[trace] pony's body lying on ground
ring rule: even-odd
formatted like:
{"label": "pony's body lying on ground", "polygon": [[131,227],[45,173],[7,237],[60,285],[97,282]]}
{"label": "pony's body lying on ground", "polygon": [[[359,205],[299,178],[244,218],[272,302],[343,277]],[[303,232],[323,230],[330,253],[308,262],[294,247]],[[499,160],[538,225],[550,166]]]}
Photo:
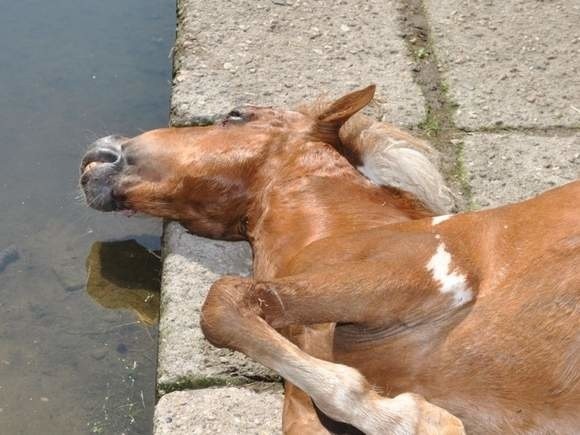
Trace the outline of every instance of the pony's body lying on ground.
{"label": "pony's body lying on ground", "polygon": [[[238,350],[280,373],[287,380],[284,414],[284,432],[295,434],[355,431],[336,424],[342,421],[366,433],[462,433],[462,422],[469,433],[576,433],[580,425],[579,347],[580,235],[580,183],[575,182],[522,203],[486,211],[434,217],[450,210],[451,197],[432,161],[433,153],[428,145],[399,130],[355,114],[373,98],[374,86],[327,104],[290,111],[247,106],[233,111],[217,126],[154,130],[134,138],[108,137],[96,142],[83,161],[81,181],[90,206],[104,211],[129,209],[179,221],[194,234],[230,240],[247,239],[254,252],[253,278],[225,277],[214,284],[203,307],[202,326],[207,338],[216,345]],[[312,402],[329,418],[319,417]]]}

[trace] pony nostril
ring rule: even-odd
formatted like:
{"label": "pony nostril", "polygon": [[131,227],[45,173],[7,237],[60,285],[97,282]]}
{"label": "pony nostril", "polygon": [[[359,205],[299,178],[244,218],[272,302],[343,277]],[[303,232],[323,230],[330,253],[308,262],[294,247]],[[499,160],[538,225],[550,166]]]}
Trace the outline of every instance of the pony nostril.
{"label": "pony nostril", "polygon": [[104,163],[115,163],[119,162],[121,158],[121,154],[119,151],[109,148],[101,148],[96,150],[95,157],[94,161]]}
{"label": "pony nostril", "polygon": [[91,150],[87,153],[83,159],[81,166],[81,173],[84,173],[87,168],[91,165],[98,164],[108,164],[119,165],[122,159],[122,154],[120,149],[118,149],[107,147],[98,147]]}

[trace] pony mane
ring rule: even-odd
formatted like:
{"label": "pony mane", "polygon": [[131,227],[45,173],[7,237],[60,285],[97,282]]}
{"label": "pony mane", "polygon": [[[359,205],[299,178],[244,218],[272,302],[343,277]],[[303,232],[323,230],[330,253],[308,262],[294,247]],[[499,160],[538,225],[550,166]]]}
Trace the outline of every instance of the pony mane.
{"label": "pony mane", "polygon": [[[412,194],[425,206],[436,214],[448,214],[454,206],[455,199],[438,168],[440,159],[439,153],[427,143],[392,125],[381,122],[362,114],[355,114],[339,129],[339,143],[332,144],[343,155],[366,177],[377,185],[393,187]],[[329,104],[324,98],[320,98],[308,105],[299,106],[296,110],[316,120]]]}

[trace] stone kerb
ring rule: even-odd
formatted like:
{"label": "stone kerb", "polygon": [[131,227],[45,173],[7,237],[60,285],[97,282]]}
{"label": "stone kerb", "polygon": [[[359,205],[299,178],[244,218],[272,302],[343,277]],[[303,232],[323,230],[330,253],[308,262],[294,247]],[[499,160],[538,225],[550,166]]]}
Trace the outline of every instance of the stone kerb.
{"label": "stone kerb", "polygon": [[[171,110],[172,125],[186,125],[201,115],[214,115],[227,112],[233,107],[246,103],[284,106],[314,99],[320,91],[335,96],[371,83],[377,84],[379,92],[376,115],[401,125],[417,125],[425,117],[425,103],[420,89],[413,81],[410,60],[397,26],[398,14],[395,1],[284,1],[260,0],[253,2],[234,0],[217,7],[216,3],[197,0],[179,0],[177,37],[174,52],[174,74]],[[224,274],[248,275],[251,259],[248,244],[212,241],[187,234],[179,225],[171,223],[165,229],[158,377],[158,393],[162,396],[156,410],[155,430],[156,434],[177,433],[275,433],[281,422],[281,393],[263,389],[277,379],[273,374],[239,354],[215,349],[205,342],[199,327],[199,308],[211,283]],[[238,415],[257,418],[260,425],[248,425]],[[261,385],[257,393],[248,391],[253,381]]]}

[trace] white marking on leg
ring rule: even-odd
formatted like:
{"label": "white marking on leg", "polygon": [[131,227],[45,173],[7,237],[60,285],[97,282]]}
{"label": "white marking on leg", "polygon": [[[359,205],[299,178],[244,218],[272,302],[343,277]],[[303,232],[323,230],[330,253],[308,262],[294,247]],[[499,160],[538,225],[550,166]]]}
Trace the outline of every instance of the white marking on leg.
{"label": "white marking on leg", "polygon": [[454,215],[445,215],[433,217],[432,220],[432,225],[434,226],[439,224],[449,219]]}
{"label": "white marking on leg", "polygon": [[309,394],[321,409],[330,416],[341,421],[349,421],[357,411],[357,407],[362,405],[364,396],[367,392],[368,386],[363,376],[356,369],[343,365],[320,360],[311,356],[303,355],[299,357],[282,361],[279,367],[274,367],[282,376]]}
{"label": "white marking on leg", "polygon": [[322,411],[333,419],[351,424],[370,435],[376,435],[388,433],[395,435],[406,435],[411,433],[416,424],[418,415],[416,405],[408,400],[397,400],[379,396],[371,387],[363,376],[356,369],[343,365],[320,360],[310,356],[303,355],[297,358],[286,358],[278,367],[273,366],[282,376],[300,388],[308,394]]}
{"label": "white marking on leg", "polygon": [[451,268],[451,254],[446,250],[445,243],[440,242],[435,253],[425,267],[432,273],[433,277],[440,285],[440,291],[445,294],[450,293],[453,297],[456,306],[462,305],[472,300],[473,296],[472,292],[468,285],[466,277],[464,274],[453,272]]}

